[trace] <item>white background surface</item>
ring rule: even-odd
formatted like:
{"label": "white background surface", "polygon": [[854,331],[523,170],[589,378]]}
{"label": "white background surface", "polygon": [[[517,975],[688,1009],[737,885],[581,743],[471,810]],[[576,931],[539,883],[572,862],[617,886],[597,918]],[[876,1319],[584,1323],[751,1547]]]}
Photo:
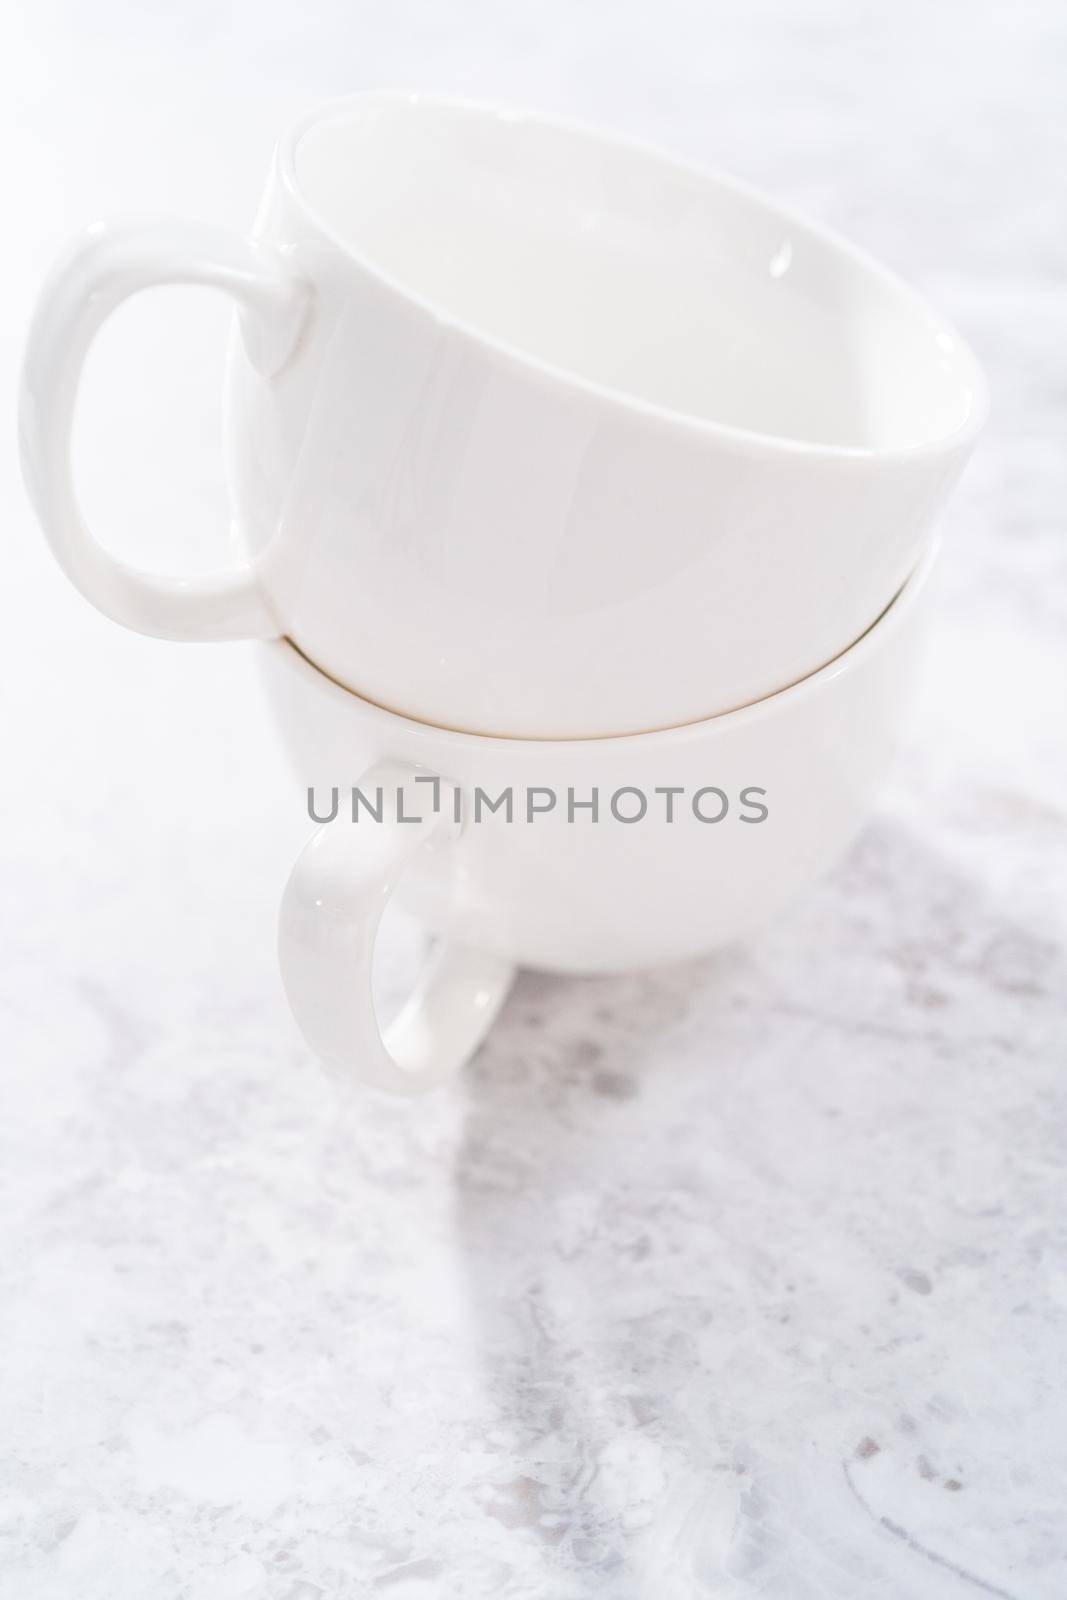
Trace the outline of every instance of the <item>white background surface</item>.
{"label": "white background surface", "polygon": [[[8,9],[0,65],[4,199],[0,500],[5,516],[2,1050],[0,1329],[0,1593],[24,1600],[353,1596],[661,1600],[705,1596],[1060,1597],[1067,1591],[1064,1147],[1065,665],[1067,20],[1058,4],[578,4],[146,5],[37,3]],[[522,980],[490,1045],[457,1091],[411,1108],[328,1083],[300,1045],[279,990],[273,952],[276,899],[308,824],[271,741],[245,646],[183,648],[124,635],[85,606],[54,569],[23,501],[13,448],[15,370],[36,281],[67,233],[96,214],[174,213],[242,225],[251,218],[276,131],[309,101],[381,84],[454,90],[581,114],[732,170],[845,230],[923,287],[972,339],[992,378],[995,418],[949,516],[936,643],[920,716],[879,815],[836,875],[758,942],[682,971],[623,981]],[[227,312],[207,295],[168,290],[124,310],[93,352],[78,441],[86,509],[111,546],[146,564],[213,566],[227,532],[216,416]]]}

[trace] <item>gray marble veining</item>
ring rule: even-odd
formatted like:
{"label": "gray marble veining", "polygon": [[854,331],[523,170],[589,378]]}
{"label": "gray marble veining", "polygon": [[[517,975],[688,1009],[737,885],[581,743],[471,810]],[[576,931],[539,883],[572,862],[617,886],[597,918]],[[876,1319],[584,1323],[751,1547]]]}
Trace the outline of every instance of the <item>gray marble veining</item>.
{"label": "gray marble veining", "polygon": [[[672,972],[591,982],[523,975],[489,1044],[454,1093],[398,1105],[327,1080],[301,1047],[279,991],[272,951],[276,897],[307,822],[275,751],[245,650],[167,647],[114,631],[69,592],[42,551],[8,456],[0,460],[8,539],[3,961],[0,966],[4,1083],[0,1139],[0,1594],[24,1600],[319,1600],[319,1596],[520,1600],[1058,1599],[1067,1592],[1067,965],[1067,752],[1064,747],[1067,267],[1061,175],[1067,165],[1067,24],[1052,0],[1009,8],[684,5],[329,5],[305,19],[272,2],[252,8],[37,10],[2,57],[14,204],[33,259],[4,258],[3,360],[13,373],[34,281],[63,231],[97,210],[169,209],[221,219],[249,213],[273,130],[303,102],[365,83],[423,83],[578,111],[720,163],[845,227],[931,291],[970,336],[992,375],[994,421],[949,517],[938,623],[922,706],[880,811],[840,869],[778,925],[744,947]],[[207,564],[222,524],[222,491],[204,381],[224,320],[182,296],[133,308],[92,369],[80,464],[90,513],[146,563],[196,535]],[[397,926],[389,946],[396,985],[417,956],[414,932]]]}

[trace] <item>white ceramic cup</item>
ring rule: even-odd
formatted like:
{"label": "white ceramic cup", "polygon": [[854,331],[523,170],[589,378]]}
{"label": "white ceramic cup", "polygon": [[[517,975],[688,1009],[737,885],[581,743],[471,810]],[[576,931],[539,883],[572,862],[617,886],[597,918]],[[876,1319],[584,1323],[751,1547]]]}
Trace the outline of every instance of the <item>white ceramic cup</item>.
{"label": "white ceramic cup", "polygon": [[[812,677],[751,707],[669,731],[591,741],[504,740],[448,731],[395,716],[341,689],[285,642],[262,647],[264,682],[285,746],[323,821],[298,860],[282,900],[280,951],[284,983],[300,1029],[320,1058],[379,1087],[407,1092],[430,1086],[457,1069],[477,1046],[494,1018],[517,964],[563,972],[602,972],[668,963],[734,940],[770,918],[843,851],[861,824],[885,771],[915,678],[933,548],[895,601],[860,642]],[[379,921],[394,892],[442,939],[437,954],[397,1020],[382,1035],[372,997],[373,954]]]}
{"label": "white ceramic cup", "polygon": [[[22,401],[26,478],[53,549],[73,582],[108,615],[140,631],[185,639],[285,636],[337,682],[384,707],[441,726],[516,737],[579,738],[672,727],[752,702],[806,676],[863,634],[907,577],[968,455],[987,408],[983,375],[958,337],[913,291],[843,241],[737,183],[563,122],[412,94],[364,94],[315,112],[283,139],[251,237],[195,227],[90,230],[46,286],[31,332]],[[79,373],[91,336],[117,303],[143,287],[172,281],[212,284],[240,306],[225,420],[240,563],[211,581],[153,577],[115,561],[84,527],[71,486],[69,435]]]}

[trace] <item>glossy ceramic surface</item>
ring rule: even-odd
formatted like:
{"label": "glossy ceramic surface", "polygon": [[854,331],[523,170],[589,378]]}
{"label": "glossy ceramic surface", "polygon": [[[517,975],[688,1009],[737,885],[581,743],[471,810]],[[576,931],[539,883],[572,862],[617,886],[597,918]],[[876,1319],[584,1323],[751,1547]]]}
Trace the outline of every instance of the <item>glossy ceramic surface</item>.
{"label": "glossy ceramic surface", "polygon": [[[402,824],[395,811],[354,822],[343,798],[337,819],[323,825],[296,866],[282,907],[281,946],[285,983],[302,1029],[320,1056],[386,1087],[420,1087],[456,1067],[480,1039],[505,991],[510,963],[576,973],[615,970],[671,962],[734,940],[770,918],[845,848],[866,815],[889,760],[915,678],[932,550],[891,607],[860,642],[817,675],[755,706],[677,730],[627,738],[552,743],[493,739],[444,731],[393,716],[339,688],[283,642],[262,649],[263,678],[280,731],[302,785],[316,788],[319,803],[357,779],[364,794],[403,785],[403,809],[421,820]],[[397,1034],[382,1046],[371,1000],[371,961],[377,921],[394,889],[446,941],[441,965],[409,1007]],[[461,828],[447,800],[434,815],[417,776],[436,775],[463,799]],[[511,789],[514,814],[475,810],[476,788],[494,799]],[[555,794],[556,805],[528,820],[529,791]],[[667,789],[675,791],[672,822],[665,819]],[[753,822],[755,793],[767,816]],[[595,822],[587,804],[596,790],[599,798]]]}
{"label": "glossy ceramic surface", "polygon": [[[251,243],[205,230],[97,231],[64,264],[41,302],[28,353],[23,411],[26,470],[46,531],[70,576],[103,610],[138,629],[186,638],[287,635],[329,675],[366,698],[420,720],[497,735],[564,738],[625,733],[682,724],[771,694],[830,660],[869,627],[905,579],[965,461],[987,410],[984,379],[959,338],[917,295],[845,243],[736,183],[569,124],[430,97],[371,93],[317,111],[281,142]],[[123,296],[167,279],[211,283],[234,295],[243,313],[230,371],[226,433],[241,565],[213,583],[153,579],[116,564],[84,529],[69,484],[68,433],[82,356],[98,323]]]}

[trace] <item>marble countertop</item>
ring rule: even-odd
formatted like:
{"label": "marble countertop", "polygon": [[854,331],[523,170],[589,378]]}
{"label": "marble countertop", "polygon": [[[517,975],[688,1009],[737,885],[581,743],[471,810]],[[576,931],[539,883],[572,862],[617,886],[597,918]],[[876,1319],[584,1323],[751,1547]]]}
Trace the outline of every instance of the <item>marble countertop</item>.
{"label": "marble countertop", "polygon": [[[921,709],[877,816],[836,873],[758,940],[682,970],[614,981],[522,977],[488,1046],[455,1090],[409,1106],[331,1082],[303,1049],[280,992],[273,951],[276,900],[308,823],[272,740],[248,648],[167,646],[113,629],[66,587],[35,533],[10,451],[0,452],[5,538],[2,1033],[0,1144],[0,1594],[24,1600],[427,1600],[966,1599],[1057,1600],[1067,1592],[1067,1099],[1065,635],[1067,23],[1053,0],[1012,7],[788,5],[426,3],[141,7],[107,4],[26,8],[0,53],[10,238],[1,259],[4,438],[13,438],[13,378],[35,282],[66,232],[101,211],[248,219],[276,129],[306,102],[361,85],[422,84],[577,112],[727,167],[848,231],[921,285],[965,329],[991,372],[995,417],[949,514],[936,637]],[[216,409],[226,310],[191,290],[130,306],[93,351],[77,448],[82,496],[108,543],[145,564],[212,563],[226,533]],[[390,953],[398,983],[414,951],[401,928]]]}

